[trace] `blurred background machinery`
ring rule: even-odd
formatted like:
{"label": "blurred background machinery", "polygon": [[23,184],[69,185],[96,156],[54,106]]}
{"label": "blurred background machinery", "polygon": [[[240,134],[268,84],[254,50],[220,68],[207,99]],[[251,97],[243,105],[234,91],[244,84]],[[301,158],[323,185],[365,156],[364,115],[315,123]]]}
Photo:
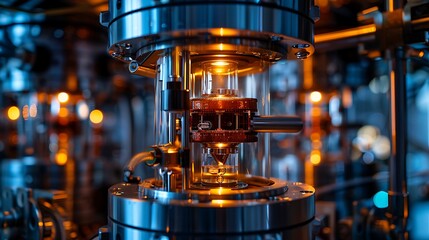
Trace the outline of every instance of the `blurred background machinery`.
{"label": "blurred background machinery", "polygon": [[[221,222],[211,222],[212,228],[199,224],[200,229],[219,237],[232,235],[236,239],[260,237],[278,239],[299,235],[303,238],[334,239],[429,239],[429,213],[429,130],[429,5],[429,1],[335,0],[303,1],[294,5],[287,1],[209,1],[225,11],[213,11],[211,24],[224,21],[238,24],[225,26],[223,32],[207,34],[190,30],[187,35],[174,35],[168,23],[177,22],[177,30],[197,26],[198,7],[208,3],[196,1],[132,1],[9,1],[0,2],[0,227],[0,239],[87,239],[93,236],[110,239],[130,239],[127,234],[142,234],[153,238],[201,236],[201,232],[189,232],[184,226],[165,231],[158,229],[175,221],[188,222],[199,217],[221,219],[220,207],[233,208],[228,201],[246,198],[250,203],[288,200],[306,209],[298,213],[279,207],[280,214],[267,224],[258,209],[236,209],[230,214],[247,213],[254,221],[245,222],[247,235],[237,235],[237,229],[227,229]],[[189,214],[189,208],[180,209],[173,202],[188,201],[187,207],[193,208],[205,203],[207,212],[194,212],[193,217],[181,215],[169,220],[153,213],[149,221],[160,221],[147,228],[146,219],[130,228],[131,202],[143,200],[140,207],[155,199],[178,210]],[[190,86],[191,107],[188,120],[186,111],[175,105],[185,73],[197,84],[209,84],[207,74],[224,80],[226,65],[229,73],[226,86]],[[303,120],[303,129],[299,134],[251,132],[260,127],[263,132],[277,124],[255,115],[298,116]],[[187,166],[174,157],[183,149],[182,122],[190,122],[190,159],[206,159],[188,167],[204,173],[186,173]],[[242,48],[234,52],[225,44],[225,49],[200,47],[201,43],[220,43],[253,46],[255,51]],[[310,200],[304,203],[292,196],[295,182],[303,182]],[[219,199],[206,192],[224,188],[238,188],[241,194],[219,193]],[[219,95],[237,98],[234,103],[210,104]],[[231,119],[247,117],[252,119],[252,125],[235,124]],[[238,178],[230,178],[224,166],[233,166]],[[252,16],[277,10],[269,20]],[[136,165],[136,161],[147,161],[152,167]],[[239,126],[247,131],[233,132],[232,126]],[[229,57],[212,57],[226,50]],[[213,137],[213,124],[222,131]],[[292,37],[281,43],[274,37]],[[273,38],[266,39],[265,31],[274,33]],[[253,174],[256,178],[242,178],[245,173]],[[259,104],[269,101],[269,110]],[[296,51],[308,43],[307,51]],[[172,103],[161,107],[159,100]],[[242,31],[226,31],[247,28],[247,35]],[[149,161],[141,153],[151,153]],[[298,40],[300,45],[294,48],[292,42]],[[276,231],[282,229],[301,229],[294,231]],[[221,7],[229,3],[229,12]],[[257,126],[258,121],[271,127]],[[136,215],[151,216],[147,211]],[[227,143],[227,148],[213,143]],[[138,233],[131,233],[129,229],[139,229]],[[236,137],[226,141],[227,135]],[[238,103],[248,108],[237,108]]]}

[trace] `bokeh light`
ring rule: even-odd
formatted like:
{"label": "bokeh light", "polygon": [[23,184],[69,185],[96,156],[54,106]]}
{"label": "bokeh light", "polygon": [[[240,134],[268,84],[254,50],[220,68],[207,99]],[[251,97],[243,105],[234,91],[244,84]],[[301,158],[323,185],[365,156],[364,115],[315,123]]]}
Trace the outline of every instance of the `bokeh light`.
{"label": "bokeh light", "polygon": [[61,103],[65,103],[69,100],[69,96],[68,94],[64,92],[60,92],[57,97],[59,102]]}
{"label": "bokeh light", "polygon": [[317,103],[321,101],[322,99],[322,95],[321,93],[317,91],[314,91],[310,93],[310,99],[313,103]]}
{"label": "bokeh light", "polygon": [[7,114],[9,119],[12,120],[17,120],[20,116],[20,112],[19,108],[15,106],[12,106],[8,109]]}
{"label": "bokeh light", "polygon": [[373,196],[373,200],[374,204],[377,208],[387,208],[389,204],[388,203],[388,193],[384,191],[379,191]]}
{"label": "bokeh light", "polygon": [[103,114],[100,110],[94,109],[96,110],[91,111],[90,116],[89,115],[90,121],[94,124],[100,124],[103,120]]}

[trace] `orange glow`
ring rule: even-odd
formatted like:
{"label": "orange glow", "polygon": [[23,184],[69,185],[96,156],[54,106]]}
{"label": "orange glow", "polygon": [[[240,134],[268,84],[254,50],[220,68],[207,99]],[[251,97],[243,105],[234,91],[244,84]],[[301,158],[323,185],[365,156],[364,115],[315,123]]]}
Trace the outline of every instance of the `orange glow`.
{"label": "orange glow", "polygon": [[223,44],[221,42],[219,45],[219,50],[221,50],[222,52],[223,48]]}
{"label": "orange glow", "polygon": [[233,36],[237,35],[237,31],[235,29],[223,28],[218,28],[211,31],[210,30],[211,34],[215,35],[224,36]]}
{"label": "orange glow", "polygon": [[312,147],[315,149],[321,149],[322,145],[322,142],[319,140],[316,140],[312,141]]}
{"label": "orange glow", "polygon": [[305,183],[312,185],[314,185],[314,165],[309,161],[305,161]]}
{"label": "orange glow", "polygon": [[305,61],[303,63],[303,88],[306,89],[310,89],[313,85],[314,80],[313,69],[313,59],[314,58],[310,57]]}
{"label": "orange glow", "polygon": [[66,142],[67,142],[68,138],[68,135],[65,133],[61,133],[57,136],[59,137],[59,141],[63,143]]}
{"label": "orange glow", "polygon": [[55,157],[55,160],[58,165],[63,165],[67,163],[68,157],[66,152],[65,151],[61,151],[57,153]]}
{"label": "orange glow", "polygon": [[310,162],[314,165],[318,165],[321,161],[321,156],[320,151],[316,150],[313,150],[310,155]]}
{"label": "orange glow", "polygon": [[69,95],[68,94],[64,92],[60,92],[57,97],[59,102],[61,103],[65,103],[68,102],[69,98]]}
{"label": "orange glow", "polygon": [[227,66],[230,64],[228,62],[222,61],[218,61],[211,63],[211,65],[216,66]]}
{"label": "orange glow", "polygon": [[325,8],[329,6],[329,1],[327,0],[316,0],[315,3],[315,5],[319,6],[321,8]]}
{"label": "orange glow", "polygon": [[320,117],[322,115],[322,111],[318,106],[317,108],[313,108],[311,112],[311,116],[314,117]]}
{"label": "orange glow", "polygon": [[26,120],[29,118],[29,109],[28,105],[24,105],[22,110],[22,114],[25,121]]}
{"label": "orange glow", "polygon": [[13,106],[9,108],[7,112],[8,118],[11,120],[16,120],[18,119],[20,115],[20,111],[18,107],[14,106]]}
{"label": "orange glow", "polygon": [[224,143],[217,143],[214,145],[218,148],[224,148],[230,146],[228,144]]}
{"label": "orange glow", "polygon": [[420,51],[418,55],[420,58],[424,57],[425,54],[424,51]]}
{"label": "orange glow", "polygon": [[310,98],[311,102],[316,103],[320,102],[322,99],[322,95],[321,93],[317,91],[314,91],[310,93]]}
{"label": "orange glow", "polygon": [[61,107],[59,111],[58,116],[64,118],[68,117],[69,113],[68,109],[64,107]]}
{"label": "orange glow", "polygon": [[362,26],[351,29],[334,32],[326,33],[315,35],[314,40],[315,43],[330,42],[328,41],[340,40],[355,37],[357,37],[368,34],[372,34],[376,32],[376,28],[375,24],[371,24],[363,26]]}
{"label": "orange glow", "polygon": [[351,89],[347,87],[343,89],[342,94],[342,102],[345,108],[349,108],[353,103],[353,94]]}
{"label": "orange glow", "polygon": [[96,110],[91,111],[90,116],[89,115],[90,121],[94,124],[98,124],[102,122],[103,120],[103,114],[100,110],[94,109]]}
{"label": "orange glow", "polygon": [[320,140],[321,136],[322,135],[318,132],[312,132],[310,137],[312,141],[319,140]]}

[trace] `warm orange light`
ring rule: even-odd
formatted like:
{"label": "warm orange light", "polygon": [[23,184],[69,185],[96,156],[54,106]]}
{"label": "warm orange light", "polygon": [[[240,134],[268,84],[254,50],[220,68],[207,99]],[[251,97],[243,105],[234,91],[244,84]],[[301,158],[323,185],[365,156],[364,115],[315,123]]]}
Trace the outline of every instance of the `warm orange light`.
{"label": "warm orange light", "polygon": [[58,116],[64,118],[68,117],[69,113],[68,109],[64,107],[61,107],[58,113]]}
{"label": "warm orange light", "polygon": [[89,115],[90,121],[94,124],[98,124],[102,122],[103,120],[103,114],[100,110],[94,109],[96,110],[91,111],[90,116]]}
{"label": "warm orange light", "polygon": [[230,145],[227,144],[225,143],[217,143],[214,145],[218,148],[224,148]]}
{"label": "warm orange light", "polygon": [[319,8],[324,8],[328,7],[329,3],[329,1],[327,0],[316,0],[315,3],[315,5],[321,7]]}
{"label": "warm orange light", "polygon": [[57,97],[59,102],[61,103],[65,103],[69,100],[69,96],[68,94],[64,92],[60,92]]}
{"label": "warm orange light", "polygon": [[322,114],[322,110],[318,107],[316,107],[312,109],[311,114],[312,117],[320,117]]}
{"label": "warm orange light", "polygon": [[221,50],[222,52],[223,48],[223,44],[221,42],[219,45],[219,50]]}
{"label": "warm orange light", "polygon": [[312,148],[317,149],[321,149],[322,145],[322,142],[319,140],[316,140],[312,141]]}
{"label": "warm orange light", "polygon": [[218,61],[211,63],[211,65],[216,66],[227,66],[230,64],[228,62],[222,61]]}
{"label": "warm orange light", "polygon": [[321,136],[322,135],[318,132],[315,132],[311,133],[310,137],[312,141],[320,140]]}
{"label": "warm orange light", "polygon": [[322,98],[322,94],[321,93],[317,91],[314,91],[310,93],[310,100],[314,103],[320,102]]}
{"label": "warm orange light", "polygon": [[311,152],[310,157],[310,162],[314,165],[318,165],[321,161],[321,156],[320,151],[315,150]]}
{"label": "warm orange light", "polygon": [[29,107],[28,105],[24,105],[22,111],[22,115],[25,121],[26,120],[29,118]]}
{"label": "warm orange light", "polygon": [[362,26],[351,29],[336,31],[338,32],[332,32],[314,35],[314,41],[316,45],[321,43],[326,42],[337,40],[340,40],[355,37],[359,37],[361,36],[375,33],[377,29],[375,24],[370,24],[368,25]]}
{"label": "warm orange light", "polygon": [[55,157],[55,160],[58,165],[63,165],[67,163],[68,157],[65,151],[61,151],[57,153]]}
{"label": "warm orange light", "polygon": [[20,115],[20,111],[18,107],[14,106],[13,106],[9,108],[7,112],[8,118],[11,120],[16,120],[18,119]]}

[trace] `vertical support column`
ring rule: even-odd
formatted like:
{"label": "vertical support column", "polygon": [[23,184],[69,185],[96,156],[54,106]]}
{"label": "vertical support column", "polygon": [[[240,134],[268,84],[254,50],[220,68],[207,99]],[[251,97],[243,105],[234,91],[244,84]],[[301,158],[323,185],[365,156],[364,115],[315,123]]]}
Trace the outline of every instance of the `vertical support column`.
{"label": "vertical support column", "polygon": [[[390,66],[391,90],[390,94],[391,98],[391,127],[392,151],[389,163],[389,189],[388,193],[389,199],[389,207],[387,215],[389,219],[391,239],[408,239],[407,222],[409,212],[406,169],[407,140],[407,116],[406,103],[407,99],[406,94],[406,68],[407,64],[403,47],[396,47],[395,49],[386,51],[391,51],[393,60],[390,61]],[[404,0],[386,0],[386,10],[392,12],[403,7],[405,2]]]}
{"label": "vertical support column", "polygon": [[[174,82],[179,82],[180,80],[180,51],[179,47],[175,47],[170,50],[169,59],[171,68],[170,71],[169,77],[169,81]],[[169,143],[174,144],[176,140],[176,124],[177,112],[172,111],[168,113],[169,135]]]}
{"label": "vertical support column", "polygon": [[397,47],[394,51],[394,58],[391,62],[391,117],[392,151],[389,166],[389,206],[388,217],[391,228],[390,233],[392,239],[408,239],[407,225],[408,213],[408,197],[406,171],[407,137],[406,83],[406,60],[404,51],[402,47]]}
{"label": "vertical support column", "polygon": [[[190,174],[191,174],[190,168],[191,164],[190,155],[190,150],[189,146],[190,142],[189,137],[190,139],[190,106],[188,104],[182,114],[181,123],[181,156],[182,178],[182,190],[189,189],[190,185],[191,178]],[[189,91],[191,72],[191,67],[190,52],[185,49],[182,53],[181,65],[182,69],[182,90],[187,93],[187,102],[189,103]]]}

